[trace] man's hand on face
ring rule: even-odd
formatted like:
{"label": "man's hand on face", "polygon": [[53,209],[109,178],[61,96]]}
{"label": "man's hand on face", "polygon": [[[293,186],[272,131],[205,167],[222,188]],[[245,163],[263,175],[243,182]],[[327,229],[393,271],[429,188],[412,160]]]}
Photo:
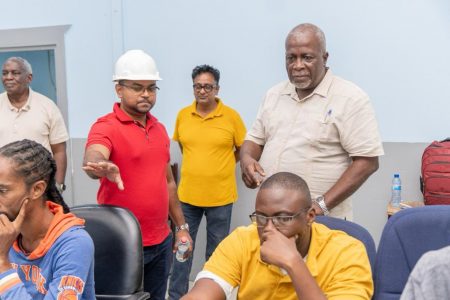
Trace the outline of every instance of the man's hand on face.
{"label": "man's hand on face", "polygon": [[287,270],[287,266],[292,262],[302,259],[301,255],[298,251],[296,245],[296,236],[288,238],[279,231],[278,231],[274,225],[270,222],[264,229],[261,238],[260,254],[263,262],[274,265]]}
{"label": "man's hand on face", "polygon": [[11,268],[8,257],[9,250],[19,234],[20,234],[23,222],[25,218],[26,212],[26,207],[29,200],[25,200],[22,205],[18,215],[14,221],[10,221],[5,214],[0,214],[0,272],[3,272]]}
{"label": "man's hand on face", "polygon": [[242,159],[241,157],[241,162],[242,178],[246,186],[253,189],[257,187],[261,184],[264,179],[265,175],[265,173],[263,169],[259,163],[254,159],[250,157],[249,157]]}
{"label": "man's hand on face", "polygon": [[119,190],[124,190],[124,185],[120,175],[120,171],[117,165],[112,162],[108,161],[101,161],[99,162],[87,162],[86,166],[83,167],[84,170],[92,172],[95,176],[99,177],[105,177],[112,182],[116,183]]}

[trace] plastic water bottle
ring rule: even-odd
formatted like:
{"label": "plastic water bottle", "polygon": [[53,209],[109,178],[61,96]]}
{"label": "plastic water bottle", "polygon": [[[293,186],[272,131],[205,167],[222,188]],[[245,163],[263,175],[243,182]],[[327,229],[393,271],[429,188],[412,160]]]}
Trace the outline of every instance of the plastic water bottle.
{"label": "plastic water bottle", "polygon": [[190,244],[189,239],[188,241],[186,237],[182,237],[179,243],[178,244],[176,254],[175,256],[178,262],[183,262],[187,261],[188,257],[185,257],[185,253],[188,251]]}
{"label": "plastic water bottle", "polygon": [[394,207],[398,207],[400,206],[401,198],[401,182],[400,175],[398,174],[394,174],[394,177],[392,181],[392,190],[391,205]]}

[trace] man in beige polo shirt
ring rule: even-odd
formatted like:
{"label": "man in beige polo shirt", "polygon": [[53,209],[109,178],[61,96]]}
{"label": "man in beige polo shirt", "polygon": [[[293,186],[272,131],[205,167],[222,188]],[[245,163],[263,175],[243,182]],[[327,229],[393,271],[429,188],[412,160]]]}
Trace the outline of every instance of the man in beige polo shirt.
{"label": "man in beige polo shirt", "polygon": [[45,147],[52,153],[57,165],[57,170],[55,176],[56,186],[60,192],[64,191],[65,187],[64,183],[67,164],[66,143],[68,139],[68,135],[62,115],[55,103],[45,96],[33,91],[30,86],[33,77],[31,65],[24,59],[20,57],[10,57],[4,63],[2,69],[2,83],[6,92],[0,94],[0,147],[14,141],[25,139],[31,139],[41,144]]}
{"label": "man in beige polo shirt", "polygon": [[334,75],[326,65],[328,56],[324,34],[321,29],[312,24],[300,24],[291,30],[286,39],[286,67],[289,80],[278,84],[268,91],[258,112],[256,120],[241,148],[241,167],[243,180],[247,187],[255,188],[266,178],[272,174],[282,171],[293,172],[304,178],[309,186],[313,197],[316,214],[329,214],[336,217],[352,219],[352,207],[350,197],[378,167],[378,156],[384,154],[375,115],[368,96],[356,85]]}

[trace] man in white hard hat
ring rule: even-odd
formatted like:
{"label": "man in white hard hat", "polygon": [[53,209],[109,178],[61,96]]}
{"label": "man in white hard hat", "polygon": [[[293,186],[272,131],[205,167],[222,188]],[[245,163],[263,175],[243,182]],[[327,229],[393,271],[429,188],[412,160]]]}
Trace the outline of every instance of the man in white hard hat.
{"label": "man in white hard hat", "polygon": [[156,102],[157,81],[161,79],[154,60],[142,50],[129,50],[116,61],[114,79],[116,92],[121,101],[114,104],[113,112],[98,119],[91,128],[87,140],[83,168],[91,178],[100,179],[100,186],[97,197],[100,204],[111,204],[128,208],[134,213],[140,224],[143,238],[144,254],[144,290],[151,294],[152,299],[164,300],[172,255],[172,239],[167,221],[169,214],[176,226],[175,246],[180,239],[192,241],[178,200],[175,182],[170,167],[169,138],[163,125],[149,112]]}
{"label": "man in white hard hat", "polygon": [[45,148],[51,152],[56,162],[57,168],[55,177],[57,190],[61,193],[65,190],[65,177],[67,164],[66,143],[69,137],[62,115],[56,104],[50,99],[43,95],[32,90],[30,86],[33,76],[32,68],[29,62],[21,57],[10,57],[4,63],[2,69],[2,81],[5,91],[0,96],[0,147],[15,141],[26,139],[30,139],[42,144]]}

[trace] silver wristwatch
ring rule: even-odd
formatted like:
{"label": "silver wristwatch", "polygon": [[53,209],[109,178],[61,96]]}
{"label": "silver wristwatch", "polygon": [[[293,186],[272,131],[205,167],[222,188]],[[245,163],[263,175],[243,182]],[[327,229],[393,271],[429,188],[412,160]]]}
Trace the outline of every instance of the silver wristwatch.
{"label": "silver wristwatch", "polygon": [[326,206],[325,199],[323,195],[319,195],[314,201],[318,204],[322,211],[323,211],[324,215],[328,215],[329,213],[329,211],[327,207]]}
{"label": "silver wristwatch", "polygon": [[60,183],[55,183],[55,185],[60,194],[62,194],[66,189],[66,185],[64,183],[58,184]]}
{"label": "silver wristwatch", "polygon": [[175,232],[179,232],[181,230],[187,230],[189,233],[189,227],[188,223],[186,223],[179,226],[176,226],[175,228]]}

